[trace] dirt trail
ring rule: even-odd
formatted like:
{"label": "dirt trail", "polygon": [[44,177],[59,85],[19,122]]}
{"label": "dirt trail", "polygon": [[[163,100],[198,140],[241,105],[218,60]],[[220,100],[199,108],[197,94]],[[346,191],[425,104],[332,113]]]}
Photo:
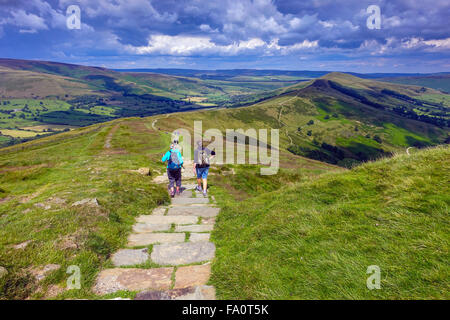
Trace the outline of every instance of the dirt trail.
{"label": "dirt trail", "polygon": [[114,134],[117,130],[119,126],[119,124],[116,124],[110,131],[107,136],[105,140],[104,148],[107,149],[111,149],[111,141]]}
{"label": "dirt trail", "polygon": [[[153,120],[151,125],[153,130],[157,131],[160,129],[156,128],[156,122],[161,118],[157,118]],[[171,115],[169,114],[165,114],[164,118],[167,118]]]}
{"label": "dirt trail", "polygon": [[280,125],[285,127],[285,132],[287,137],[289,138],[291,146],[293,143],[293,141],[289,134],[289,133],[286,127],[287,127],[286,124],[281,121],[281,117],[284,105],[289,102],[296,98],[298,98],[298,94],[295,95],[295,96],[290,99],[289,99],[286,101],[281,102],[277,105],[280,107],[280,111],[278,117],[278,121]]}

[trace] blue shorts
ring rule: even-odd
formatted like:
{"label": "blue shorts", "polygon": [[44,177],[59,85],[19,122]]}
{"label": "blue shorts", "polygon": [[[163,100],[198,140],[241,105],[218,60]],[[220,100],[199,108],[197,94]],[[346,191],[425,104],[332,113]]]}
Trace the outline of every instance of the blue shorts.
{"label": "blue shorts", "polygon": [[197,178],[199,179],[201,178],[203,179],[207,179],[208,174],[209,170],[209,165],[208,167],[204,167],[202,168],[196,167]]}

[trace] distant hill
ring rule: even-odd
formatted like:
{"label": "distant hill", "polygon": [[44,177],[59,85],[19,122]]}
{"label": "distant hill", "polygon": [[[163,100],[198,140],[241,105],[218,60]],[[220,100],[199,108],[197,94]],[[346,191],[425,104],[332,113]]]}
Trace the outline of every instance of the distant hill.
{"label": "distant hill", "polygon": [[395,77],[383,78],[385,77],[379,79],[380,81],[396,83],[411,85],[421,86],[435,89],[446,93],[450,93],[450,74],[446,73],[446,74],[431,75],[423,76],[425,75],[407,76]]}
{"label": "distant hill", "polygon": [[[292,70],[248,69],[222,69],[212,70],[190,69],[162,68],[136,68],[134,69],[114,69],[115,71],[122,72],[128,72],[153,73],[204,78],[214,78],[221,79],[226,78],[228,79],[239,76],[253,76],[257,77],[272,76],[288,76],[300,78],[307,78],[311,79],[318,78],[333,71],[320,71],[300,70],[296,71]],[[450,72],[436,73],[369,73],[343,72],[360,78],[369,79],[398,78],[415,77],[450,76]]]}
{"label": "distant hill", "polygon": [[109,69],[54,62],[10,59],[0,59],[0,146],[8,145],[54,133],[63,130],[111,120],[119,117],[144,116],[214,107],[246,105],[276,95],[279,88],[295,85],[300,80],[292,79],[264,79],[256,81],[244,79],[230,81],[201,79],[183,76],[175,76],[152,73],[117,72]]}
{"label": "distant hill", "polygon": [[[221,80],[203,78],[197,70],[174,70],[175,75],[144,72],[121,72],[100,68],[50,62],[0,59],[0,145],[6,145],[32,139],[66,130],[123,117],[145,116],[215,107],[234,108],[247,105],[249,110],[240,108],[232,112],[232,117],[259,127],[277,127],[281,129],[286,149],[295,154],[347,167],[357,163],[389,154],[400,148],[412,146],[420,147],[438,144],[448,140],[450,96],[440,91],[420,86],[411,86],[359,78],[346,73],[331,72],[316,78],[298,78],[318,76],[322,72],[262,70],[233,70],[207,71],[211,77],[225,77]],[[234,123],[227,116],[223,125]]]}

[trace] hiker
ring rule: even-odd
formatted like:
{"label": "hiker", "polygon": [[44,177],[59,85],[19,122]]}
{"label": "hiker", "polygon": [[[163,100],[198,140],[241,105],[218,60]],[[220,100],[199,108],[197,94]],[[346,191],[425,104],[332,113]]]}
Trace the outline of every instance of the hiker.
{"label": "hiker", "polygon": [[[212,151],[205,147],[204,146],[202,141],[197,141],[197,148],[194,152],[194,171],[197,176],[197,184],[198,182],[197,190],[203,192],[203,196],[207,198],[207,178],[209,170],[210,164],[211,159],[215,156],[215,150]],[[202,181],[203,183],[203,190],[202,187]]]}
{"label": "hiker", "polygon": [[[169,181],[169,188],[172,199],[175,195],[175,194],[179,195],[181,186],[181,168],[183,165],[183,159],[179,150],[175,148],[174,144],[171,143],[170,150],[166,152],[162,158],[162,162],[168,161],[167,168],[167,173]],[[176,184],[176,190],[175,192],[174,184]]]}

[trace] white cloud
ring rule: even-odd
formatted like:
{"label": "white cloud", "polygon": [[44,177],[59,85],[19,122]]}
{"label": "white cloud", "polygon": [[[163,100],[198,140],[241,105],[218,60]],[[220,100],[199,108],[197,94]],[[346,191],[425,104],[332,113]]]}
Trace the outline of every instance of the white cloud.
{"label": "white cloud", "polygon": [[417,37],[411,37],[413,38],[406,39],[402,41],[402,46],[407,49],[424,48],[429,51],[433,51],[437,50],[438,51],[443,49],[444,50],[450,49],[450,38],[442,39],[438,39],[424,40],[423,38]]}
{"label": "white cloud", "polygon": [[[132,26],[140,23],[149,24],[156,21],[160,22],[174,23],[177,18],[177,13],[161,13],[156,10],[150,1],[146,0],[117,0],[113,1],[109,0],[99,0],[95,1],[89,0],[77,0],[76,2],[81,8],[82,14],[86,14],[89,18],[107,17],[106,23],[113,22],[115,26]],[[74,4],[74,0],[60,0],[59,5],[61,8],[65,8],[70,5]]]}
{"label": "white cloud", "polygon": [[450,49],[450,38],[446,38],[446,39],[435,40],[431,40],[423,41],[426,45],[432,46],[437,48]]}
{"label": "white cloud", "polygon": [[227,45],[215,44],[210,37],[202,36],[193,36],[179,35],[175,36],[163,35],[152,35],[149,40],[148,45],[135,47],[130,45],[126,46],[126,50],[132,53],[140,55],[150,54],[173,55],[187,56],[194,55],[204,55],[213,54],[226,55],[249,54],[258,53],[269,54],[277,52],[280,54],[286,54],[293,51],[297,51],[314,48],[318,46],[318,41],[310,41],[308,40],[288,46],[280,46],[278,43],[278,38],[273,39],[269,44],[259,38],[253,38],[243,41],[237,41]]}
{"label": "white cloud", "polygon": [[46,30],[49,28],[46,24],[44,19],[34,14],[30,13],[26,13],[24,10],[20,9],[21,10],[13,11],[11,13],[11,17],[2,20],[2,24],[9,24],[14,25],[20,27],[20,32],[34,33],[40,30]]}

